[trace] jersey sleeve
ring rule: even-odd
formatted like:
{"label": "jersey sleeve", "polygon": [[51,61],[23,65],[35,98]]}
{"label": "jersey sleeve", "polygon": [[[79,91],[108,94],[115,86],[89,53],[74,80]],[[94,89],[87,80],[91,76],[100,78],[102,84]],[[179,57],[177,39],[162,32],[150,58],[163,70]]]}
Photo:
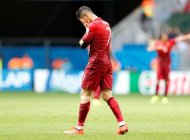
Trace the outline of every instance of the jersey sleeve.
{"label": "jersey sleeve", "polygon": [[83,36],[81,40],[82,40],[87,44],[88,44],[93,40],[94,36],[93,26],[91,24],[87,29],[86,27],[86,32]]}
{"label": "jersey sleeve", "polygon": [[176,39],[171,39],[169,41],[171,49],[176,43]]}

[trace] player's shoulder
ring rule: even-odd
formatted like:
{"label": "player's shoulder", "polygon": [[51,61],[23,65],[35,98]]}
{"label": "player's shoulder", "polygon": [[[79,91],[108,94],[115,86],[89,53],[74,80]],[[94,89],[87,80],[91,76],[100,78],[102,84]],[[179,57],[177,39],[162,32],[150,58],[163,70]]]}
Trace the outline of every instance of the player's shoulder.
{"label": "player's shoulder", "polygon": [[90,31],[94,31],[92,32],[97,31],[98,31],[104,27],[102,26],[110,27],[109,23],[100,18],[95,19],[93,22],[90,23],[88,27]]}
{"label": "player's shoulder", "polygon": [[109,25],[109,23],[101,18],[99,17],[95,19],[90,25],[93,26],[106,25],[110,26]]}
{"label": "player's shoulder", "polygon": [[109,23],[101,18],[99,20],[99,24],[102,24],[106,26],[110,26]]}

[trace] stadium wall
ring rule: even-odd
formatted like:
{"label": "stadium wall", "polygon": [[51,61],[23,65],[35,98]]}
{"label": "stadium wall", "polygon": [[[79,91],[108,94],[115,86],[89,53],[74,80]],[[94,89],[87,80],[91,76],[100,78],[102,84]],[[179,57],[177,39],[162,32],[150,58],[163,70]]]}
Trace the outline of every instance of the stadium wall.
{"label": "stadium wall", "polygon": [[[121,69],[124,70],[126,69],[129,70],[141,71],[146,70],[151,70],[150,64],[153,59],[157,57],[157,55],[155,51],[153,52],[147,52],[146,47],[147,49],[147,44],[124,44],[124,45],[121,49],[114,52],[115,57],[116,57],[121,64]],[[179,68],[179,64],[180,56],[178,52],[172,51],[171,56],[172,61],[171,68],[173,70],[178,70]]]}
{"label": "stadium wall", "polygon": [[4,70],[0,70],[0,91],[32,91],[33,89],[33,71],[29,70],[14,70],[2,69]]}
{"label": "stadium wall", "polygon": [[[78,46],[4,46],[3,48],[2,46],[0,51],[3,58],[3,67],[6,68],[10,59],[14,57],[21,57],[25,54],[27,54],[33,59],[34,65],[34,69],[45,69],[43,68],[51,69],[51,64],[54,59],[61,58],[63,59],[66,58],[69,60],[72,65],[72,70],[83,70],[85,67],[87,63],[88,59],[88,53],[86,49],[85,50],[81,50]],[[120,62],[122,71],[123,70],[132,70],[130,69],[137,71],[149,70],[151,69],[150,64],[152,60],[156,57],[156,52],[147,52],[146,48],[148,44],[124,44],[122,48],[113,52],[113,54],[118,61]],[[172,61],[172,66],[171,68],[176,71],[179,67],[180,59],[179,53],[173,51],[171,55]]]}
{"label": "stadium wall", "polygon": [[[88,57],[87,50],[82,50],[77,46],[5,46],[1,48],[1,53],[3,57],[3,67],[6,68],[10,59],[14,57],[21,57],[25,54],[28,54],[32,59],[34,63],[34,69],[39,68],[46,68],[51,69],[51,64],[54,59],[61,58],[63,59],[66,58],[72,63],[73,69],[77,70],[81,70],[84,69],[84,68],[87,63]],[[80,62],[80,66],[79,64]]]}

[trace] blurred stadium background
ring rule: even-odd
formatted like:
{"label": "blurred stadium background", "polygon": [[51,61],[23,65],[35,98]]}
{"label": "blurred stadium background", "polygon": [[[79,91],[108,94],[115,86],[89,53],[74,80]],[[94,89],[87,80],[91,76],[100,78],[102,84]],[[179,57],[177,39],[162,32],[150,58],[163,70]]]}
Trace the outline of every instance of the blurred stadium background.
{"label": "blurred stadium background", "polygon": [[[82,0],[71,1],[59,0],[54,1],[49,0],[21,1],[1,2],[0,7],[0,87],[1,96],[0,104],[3,109],[0,113],[1,121],[6,129],[6,133],[1,127],[2,137],[6,139],[9,134],[7,131],[16,131],[16,127],[12,130],[6,125],[7,121],[7,113],[10,120],[11,116],[16,114],[9,112],[15,110],[8,110],[4,108],[16,107],[17,112],[20,106],[29,106],[33,103],[35,108],[39,108],[35,104],[41,106],[41,102],[48,106],[48,104],[45,100],[52,100],[55,104],[58,99],[57,106],[65,104],[60,101],[61,94],[58,94],[55,99],[52,95],[43,96],[48,93],[64,93],[63,97],[67,107],[70,102],[76,99],[76,95],[69,95],[69,93],[79,93],[82,74],[88,59],[88,55],[87,50],[80,50],[78,42],[85,30],[81,23],[77,21],[75,14],[76,10],[82,5],[86,5],[92,8],[95,13],[110,23],[112,30],[112,51],[117,62],[115,66],[113,89],[114,94],[122,94],[123,96],[116,96],[121,100],[121,104],[125,105],[124,95],[131,94],[128,98],[129,105],[134,106],[133,102],[140,103],[148,103],[143,107],[146,107],[153,111],[155,108],[149,108],[148,102],[148,98],[143,96],[141,101],[141,95],[152,95],[155,90],[156,78],[153,61],[156,57],[156,52],[147,52],[146,50],[149,40],[158,38],[161,32],[167,32],[170,38],[190,32],[190,0],[127,0],[123,1],[111,0],[88,1]],[[170,75],[171,80],[171,84],[169,89],[170,95],[190,95],[190,41],[177,43],[172,52],[172,71]],[[168,110],[173,110],[172,113],[176,115],[172,107],[179,103],[184,110],[180,113],[186,113],[185,123],[189,123],[190,113],[186,107],[189,106],[187,99],[190,97],[186,96],[178,98],[182,101],[179,101],[174,97],[173,103],[165,111],[163,107],[159,110],[167,114]],[[184,127],[179,133],[188,133],[184,138],[189,138],[189,128]],[[139,108],[137,115],[142,112],[143,108]],[[21,131],[28,132],[32,132],[23,128]],[[134,113],[128,106],[127,111]],[[33,93],[45,93],[37,96]],[[51,112],[56,114],[60,110],[53,110],[56,112]],[[147,137],[139,137],[139,139],[146,139]],[[159,131],[159,135],[166,134]],[[61,123],[61,120],[58,119],[55,121]],[[15,95],[12,93],[18,93],[21,95]],[[156,114],[161,117],[164,114]],[[134,105],[137,109],[140,106]],[[62,113],[56,116],[61,117]],[[185,101],[185,106],[181,105]],[[129,115],[129,120],[133,117]],[[18,118],[17,122],[22,122]],[[136,129],[135,137],[138,133]],[[14,135],[12,135],[11,139],[14,139]],[[133,135],[129,135],[133,140]],[[163,93],[163,87],[160,92]],[[133,125],[136,122],[132,120]],[[41,132],[42,128],[37,130]],[[25,93],[29,93],[28,97]],[[15,102],[18,106],[14,106]],[[40,111],[44,111],[42,107]],[[70,111],[73,108],[69,107]],[[32,99],[27,101],[30,97]],[[69,114],[66,118],[70,117]],[[66,127],[69,127],[67,123]]]}
{"label": "blurred stadium background", "polygon": [[[156,56],[156,53],[150,53],[146,51],[148,41],[153,38],[157,38],[161,32],[168,32],[170,39],[178,35],[188,33],[190,30],[189,0],[151,0],[117,1],[106,1],[20,1],[1,4],[0,41],[0,58],[1,56],[0,66],[2,70],[0,81],[0,91],[33,91],[37,92],[54,91],[63,91],[73,93],[78,93],[80,89],[81,74],[87,62],[88,57],[86,50],[79,50],[78,41],[86,29],[76,20],[75,15],[76,9],[82,5],[88,5],[100,16],[111,24],[113,34],[112,39],[112,49],[114,56],[118,62],[115,69],[117,70],[114,75],[114,93],[122,94],[133,93],[153,94],[155,87],[155,76],[154,72],[150,71],[152,67],[151,63]],[[190,75],[188,71],[190,69],[189,48],[189,41],[178,43],[172,53],[172,68],[175,72],[170,73],[172,82],[170,89],[170,94],[190,94]]]}

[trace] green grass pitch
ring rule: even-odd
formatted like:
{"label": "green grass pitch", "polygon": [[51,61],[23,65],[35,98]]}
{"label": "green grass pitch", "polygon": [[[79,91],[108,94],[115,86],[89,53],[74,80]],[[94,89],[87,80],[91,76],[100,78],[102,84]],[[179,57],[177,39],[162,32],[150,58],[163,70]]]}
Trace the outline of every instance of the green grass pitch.
{"label": "green grass pitch", "polygon": [[0,140],[190,140],[190,96],[169,96],[169,104],[165,105],[161,104],[160,102],[153,105],[149,104],[150,96],[132,95],[115,96],[118,100],[127,123],[129,127],[129,131],[127,135],[119,136],[115,134],[117,130],[117,123],[112,113],[107,104],[102,101],[102,107],[96,107],[92,106],[86,122],[85,131],[85,135],[70,136],[62,134],[64,130],[66,130],[76,124],[78,111],[79,94],[71,95],[72,94],[54,93],[39,94],[31,93],[4,93],[0,92]]}

